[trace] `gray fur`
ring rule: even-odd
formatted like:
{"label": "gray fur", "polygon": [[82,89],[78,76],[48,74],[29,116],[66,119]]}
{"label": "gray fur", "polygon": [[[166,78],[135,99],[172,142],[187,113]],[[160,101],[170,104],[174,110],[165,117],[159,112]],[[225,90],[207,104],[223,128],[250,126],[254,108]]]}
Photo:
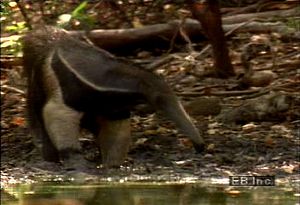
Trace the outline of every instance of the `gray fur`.
{"label": "gray fur", "polygon": [[[204,142],[197,129],[177,98],[163,80],[154,75],[115,58],[110,54],[83,43],[76,44],[76,39],[69,36],[66,31],[61,30],[51,27],[47,27],[28,34],[24,39],[24,64],[28,79],[28,115],[30,132],[42,141],[44,156],[46,160],[56,160],[58,156],[64,163],[78,167],[86,162],[83,158],[79,157],[81,148],[78,139],[80,135],[80,121],[84,113],[66,102],[66,94],[63,89],[69,92],[77,92],[69,85],[77,81],[77,87],[81,89],[80,83],[90,91],[102,93],[110,92],[117,96],[129,93],[127,101],[134,96],[142,98],[176,124],[180,130],[190,138],[199,152],[203,149]],[[130,129],[130,121],[127,117],[120,119],[109,119],[105,116],[98,115],[93,122],[100,128],[96,135],[96,141],[101,150],[102,162],[109,166],[120,165],[125,158],[131,142]],[[64,82],[64,76],[59,76],[60,72],[68,74],[72,82]],[[62,63],[60,68],[51,66],[54,58]],[[78,93],[80,98],[84,93]],[[75,50],[78,45],[79,51]],[[73,45],[75,49],[72,53]],[[122,106],[122,103],[116,105]]]}

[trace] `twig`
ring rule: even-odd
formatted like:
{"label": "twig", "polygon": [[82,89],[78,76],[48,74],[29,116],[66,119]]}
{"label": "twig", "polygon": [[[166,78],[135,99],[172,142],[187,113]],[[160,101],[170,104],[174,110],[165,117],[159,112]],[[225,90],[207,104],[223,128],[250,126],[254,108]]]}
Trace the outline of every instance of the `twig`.
{"label": "twig", "polygon": [[266,3],[264,2],[268,0],[261,0],[257,2],[257,3],[249,5],[250,6],[246,6],[242,8],[238,8],[234,10],[232,12],[226,13],[231,16],[238,14],[253,12],[258,10],[260,9],[257,9],[261,4]]}
{"label": "twig", "polygon": [[247,96],[243,96],[240,98],[241,100],[255,98],[268,93],[272,90],[269,88],[262,88],[259,92],[251,94]]}
{"label": "twig", "polygon": [[169,62],[174,59],[174,55],[168,55],[168,56],[161,58],[147,65],[146,68],[148,70],[153,70],[158,67]]}
{"label": "twig", "polygon": [[26,12],[24,7],[20,1],[21,0],[17,0],[16,2],[19,9],[26,23],[27,27],[31,30],[32,30],[32,26],[29,18]]}
{"label": "twig", "polygon": [[8,68],[14,66],[20,66],[24,63],[23,62],[21,57],[10,57],[6,58],[3,56],[0,57],[1,63],[1,67],[4,68]]}
{"label": "twig", "polygon": [[287,87],[292,87],[291,90],[297,92],[299,92],[300,83],[300,79],[292,82],[289,82],[282,84],[276,86],[271,89],[277,91],[283,90],[287,90]]}
{"label": "twig", "polygon": [[[182,36],[187,42],[189,45],[189,50],[194,53],[191,40],[189,38],[183,30],[181,25],[185,23],[185,19],[181,19],[183,20],[180,23],[179,28],[174,35],[171,40],[169,52],[173,47],[173,45],[176,37],[179,31]],[[147,69],[152,70],[157,67],[169,62],[170,61],[175,57],[171,55],[168,56],[163,58],[156,61],[152,63],[147,66]],[[257,18],[253,18],[248,21],[241,23],[226,33],[225,36],[229,36],[230,35],[235,31],[245,25],[255,20]],[[205,47],[198,53],[197,53],[195,57],[193,54],[193,59],[195,59],[197,58],[207,51],[211,46],[210,44]]]}
{"label": "twig", "polygon": [[2,88],[7,90],[15,92],[20,94],[25,95],[25,92],[24,91],[14,87],[11,87],[7,85],[3,85]]}
{"label": "twig", "polygon": [[[297,82],[290,82],[280,85],[269,87],[271,86],[263,88],[257,93],[252,94],[248,96],[244,96],[240,98],[242,99],[246,99],[255,98],[268,93],[271,91],[282,91],[287,89],[284,87],[296,87],[298,86],[300,81],[295,81]],[[294,89],[296,93],[298,91]]]}
{"label": "twig", "polygon": [[247,95],[259,92],[262,90],[260,89],[254,89],[256,90],[252,90],[236,91],[225,91],[209,92],[210,93],[204,92],[188,92],[178,93],[179,96],[192,97],[196,97],[205,95],[214,96],[232,96]]}
{"label": "twig", "polygon": [[194,50],[192,46],[192,42],[188,36],[183,28],[184,23],[185,25],[186,18],[183,18],[182,21],[179,26],[179,32],[184,39],[188,44],[189,53],[190,52],[194,52]]}
{"label": "twig", "polygon": [[223,88],[227,86],[225,85],[211,85],[209,86],[199,87],[195,87],[191,89],[187,90],[187,92],[199,92],[206,91],[210,89],[217,88]]}
{"label": "twig", "polygon": [[175,44],[175,40],[180,30],[180,27],[183,23],[183,19],[182,19],[179,24],[178,27],[174,33],[170,41],[170,45],[168,50],[167,53],[170,53],[172,50]]}
{"label": "twig", "polygon": [[[252,21],[256,20],[256,18],[253,18],[245,22],[238,24],[238,25],[227,32],[225,34],[226,37],[230,35],[235,31],[240,28],[250,23],[250,22],[254,22]],[[198,58],[210,49],[211,45],[209,44],[203,48],[197,55],[195,58]]]}

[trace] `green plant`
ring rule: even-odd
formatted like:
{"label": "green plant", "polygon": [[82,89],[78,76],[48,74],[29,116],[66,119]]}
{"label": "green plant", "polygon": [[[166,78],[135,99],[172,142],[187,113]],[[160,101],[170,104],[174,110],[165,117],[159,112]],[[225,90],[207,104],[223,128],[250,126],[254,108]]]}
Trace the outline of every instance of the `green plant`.
{"label": "green plant", "polygon": [[21,44],[19,40],[21,36],[20,34],[21,34],[27,31],[27,29],[24,21],[22,21],[22,18],[18,18],[19,14],[19,10],[16,6],[16,2],[12,1],[2,1],[0,5],[1,11],[0,9],[1,19],[1,28],[5,33],[5,34],[1,39],[1,53],[5,55],[9,55],[20,56],[21,54]]}
{"label": "green plant", "polygon": [[300,18],[290,18],[287,20],[287,24],[288,26],[293,28],[297,30],[295,31],[300,31]]}
{"label": "green plant", "polygon": [[66,27],[71,23],[77,27],[88,29],[93,27],[95,23],[95,21],[91,15],[87,12],[88,1],[84,1],[76,7],[70,14],[62,14],[59,18],[58,26],[62,27]]}

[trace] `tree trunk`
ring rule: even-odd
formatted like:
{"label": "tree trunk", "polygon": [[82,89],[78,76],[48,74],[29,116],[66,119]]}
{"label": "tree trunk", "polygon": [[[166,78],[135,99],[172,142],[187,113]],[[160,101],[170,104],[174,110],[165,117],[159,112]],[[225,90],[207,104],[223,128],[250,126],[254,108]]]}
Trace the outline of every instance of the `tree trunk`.
{"label": "tree trunk", "polygon": [[235,75],[234,70],[229,57],[229,52],[226,43],[224,32],[222,26],[222,22],[220,10],[218,0],[211,0],[200,3],[192,0],[188,1],[193,15],[195,19],[196,19],[201,23],[203,30],[205,34],[209,40],[212,46],[214,59],[214,65],[217,76],[225,78]]}

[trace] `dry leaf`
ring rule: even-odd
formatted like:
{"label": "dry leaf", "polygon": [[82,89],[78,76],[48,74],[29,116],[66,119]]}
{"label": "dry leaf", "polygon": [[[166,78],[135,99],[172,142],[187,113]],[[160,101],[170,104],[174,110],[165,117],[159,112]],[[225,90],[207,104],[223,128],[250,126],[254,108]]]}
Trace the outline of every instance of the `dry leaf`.
{"label": "dry leaf", "polygon": [[215,149],[215,144],[212,143],[207,146],[207,150],[210,151]]}
{"label": "dry leaf", "polygon": [[13,118],[11,123],[14,125],[20,126],[24,127],[25,125],[25,119],[22,117],[15,117]]}

